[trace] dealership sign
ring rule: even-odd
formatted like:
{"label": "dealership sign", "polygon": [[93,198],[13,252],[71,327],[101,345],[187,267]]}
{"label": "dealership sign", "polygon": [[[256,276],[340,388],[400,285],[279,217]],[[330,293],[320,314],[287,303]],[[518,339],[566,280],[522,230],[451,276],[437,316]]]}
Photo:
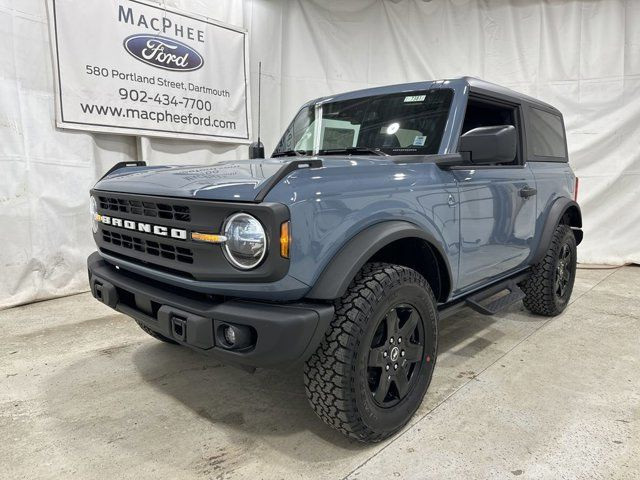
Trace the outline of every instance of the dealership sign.
{"label": "dealership sign", "polygon": [[241,29],[145,0],[49,0],[49,12],[56,73],[57,123],[59,127],[103,132],[185,138],[242,143],[248,142],[250,119],[248,92],[247,33]]}

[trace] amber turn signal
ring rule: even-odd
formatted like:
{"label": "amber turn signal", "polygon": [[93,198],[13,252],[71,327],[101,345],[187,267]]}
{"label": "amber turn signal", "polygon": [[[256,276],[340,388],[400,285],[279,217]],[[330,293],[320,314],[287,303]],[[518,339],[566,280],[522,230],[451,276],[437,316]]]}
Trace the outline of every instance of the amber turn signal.
{"label": "amber turn signal", "polygon": [[280,253],[283,258],[289,258],[291,239],[290,222],[288,221],[281,224],[280,239]]}
{"label": "amber turn signal", "polygon": [[192,232],[191,236],[193,240],[211,243],[222,243],[226,242],[227,238],[223,235],[196,232]]}

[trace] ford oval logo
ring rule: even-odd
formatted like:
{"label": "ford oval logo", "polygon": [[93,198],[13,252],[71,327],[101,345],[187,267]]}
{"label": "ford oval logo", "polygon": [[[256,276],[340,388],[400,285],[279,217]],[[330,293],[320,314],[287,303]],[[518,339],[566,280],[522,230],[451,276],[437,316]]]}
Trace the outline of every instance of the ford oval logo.
{"label": "ford oval logo", "polygon": [[125,50],[131,55],[142,62],[155,67],[173,71],[193,71],[202,67],[204,63],[202,56],[191,47],[181,42],[168,38],[156,35],[140,34],[128,36],[123,42]]}

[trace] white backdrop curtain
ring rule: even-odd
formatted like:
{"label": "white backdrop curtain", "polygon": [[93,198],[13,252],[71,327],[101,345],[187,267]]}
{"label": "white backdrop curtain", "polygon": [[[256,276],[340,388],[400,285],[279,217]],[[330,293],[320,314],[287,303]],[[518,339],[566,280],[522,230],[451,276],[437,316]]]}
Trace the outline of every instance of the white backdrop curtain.
{"label": "white backdrop curtain", "polygon": [[[484,0],[297,0],[165,0],[165,4],[244,27],[250,32],[251,82],[255,131],[257,99],[257,61],[263,61],[262,137],[269,153],[298,106],[308,99],[332,93],[385,84],[469,75],[499,83],[550,102],[564,112],[572,166],[581,179],[579,199],[583,210],[585,239],[579,250],[580,262],[613,264],[640,263],[640,189],[640,28],[640,0]],[[45,0],[0,0],[0,28],[5,50],[0,75],[0,308],[87,290],[85,258],[93,250],[88,213],[88,190],[102,173],[117,161],[141,159],[151,164],[207,164],[246,157],[247,148],[211,143],[143,138],[66,131],[55,129],[52,61]]]}

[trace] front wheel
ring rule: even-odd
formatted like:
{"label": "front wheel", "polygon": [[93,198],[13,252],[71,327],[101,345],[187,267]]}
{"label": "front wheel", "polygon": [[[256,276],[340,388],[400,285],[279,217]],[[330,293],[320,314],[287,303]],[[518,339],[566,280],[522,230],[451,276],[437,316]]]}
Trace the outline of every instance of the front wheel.
{"label": "front wheel", "polygon": [[364,442],[376,442],[391,436],[407,423],[420,405],[431,380],[437,355],[437,311],[435,298],[427,281],[416,271],[402,266],[380,263],[366,264],[356,277],[345,294],[336,304],[336,313],[324,340],[305,365],[305,388],[312,408],[325,423],[351,437]]}
{"label": "front wheel", "polygon": [[556,228],[545,256],[539,263],[533,266],[529,277],[519,285],[526,295],[523,301],[525,307],[533,313],[548,316],[554,316],[560,314],[566,307],[571,296],[575,279],[577,256],[577,249],[575,237],[570,227],[562,224]]}

